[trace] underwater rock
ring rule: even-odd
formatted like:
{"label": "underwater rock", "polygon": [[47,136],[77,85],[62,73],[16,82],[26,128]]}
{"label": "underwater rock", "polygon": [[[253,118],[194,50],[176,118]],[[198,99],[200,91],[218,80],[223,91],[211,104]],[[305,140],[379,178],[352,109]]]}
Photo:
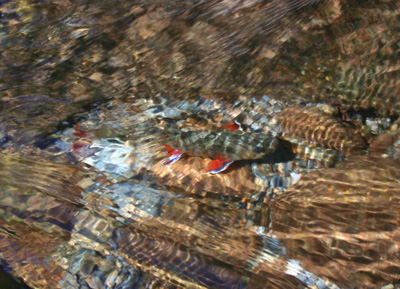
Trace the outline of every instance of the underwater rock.
{"label": "underwater rock", "polygon": [[154,165],[151,170],[159,179],[163,185],[180,188],[185,188],[186,193],[193,192],[199,194],[205,194],[210,193],[242,198],[250,198],[253,194],[260,193],[263,188],[263,182],[255,177],[247,167],[235,167],[235,165],[226,172],[218,174],[208,174],[203,172],[203,170],[211,160],[206,158],[196,157],[182,158],[180,161],[166,166],[159,162]]}
{"label": "underwater rock", "polygon": [[292,137],[296,137],[305,140],[312,141],[326,148],[334,149],[343,154],[356,153],[360,153],[366,148],[366,144],[360,133],[348,124],[340,121],[336,118],[325,114],[315,107],[292,106],[285,109],[279,113],[282,131]]}

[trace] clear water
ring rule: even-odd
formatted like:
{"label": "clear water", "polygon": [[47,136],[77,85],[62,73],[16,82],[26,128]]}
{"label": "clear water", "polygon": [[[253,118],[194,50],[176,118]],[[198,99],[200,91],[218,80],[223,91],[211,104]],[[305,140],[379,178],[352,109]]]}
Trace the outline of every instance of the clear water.
{"label": "clear water", "polygon": [[[276,1],[38,1],[0,1],[0,106],[0,265],[4,273],[0,277],[1,288],[202,288],[382,288],[397,288],[400,277],[399,247],[400,171],[398,52],[400,6],[398,1],[320,1],[314,0]],[[223,156],[234,162],[224,172],[214,174],[205,172],[211,161]],[[241,127],[231,133],[232,121]]]}

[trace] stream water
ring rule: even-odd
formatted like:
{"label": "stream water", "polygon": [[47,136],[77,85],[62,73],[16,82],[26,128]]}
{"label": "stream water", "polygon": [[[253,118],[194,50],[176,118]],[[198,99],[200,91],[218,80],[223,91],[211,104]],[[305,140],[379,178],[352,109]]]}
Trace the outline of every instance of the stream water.
{"label": "stream water", "polygon": [[16,0],[0,2],[0,288],[204,288],[400,288],[400,93],[399,77],[400,1],[313,0],[259,1],[157,1],[96,1]]}

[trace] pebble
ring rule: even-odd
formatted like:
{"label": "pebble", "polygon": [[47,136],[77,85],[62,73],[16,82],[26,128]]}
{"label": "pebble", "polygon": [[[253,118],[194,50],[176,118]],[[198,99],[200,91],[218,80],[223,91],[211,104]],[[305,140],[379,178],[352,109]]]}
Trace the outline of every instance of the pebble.
{"label": "pebble", "polygon": [[383,289],[394,289],[395,288],[393,284],[390,284],[386,285],[380,288]]}

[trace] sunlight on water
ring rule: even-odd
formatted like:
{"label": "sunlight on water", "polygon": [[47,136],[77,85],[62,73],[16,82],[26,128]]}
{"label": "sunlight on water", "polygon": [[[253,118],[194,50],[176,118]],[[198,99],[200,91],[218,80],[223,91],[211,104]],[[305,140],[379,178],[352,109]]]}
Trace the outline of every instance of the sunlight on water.
{"label": "sunlight on water", "polygon": [[399,235],[400,154],[398,61],[399,1],[315,0],[277,1],[273,0],[131,1],[64,2],[15,0],[0,2],[0,98],[0,288],[286,288],[400,288]]}

